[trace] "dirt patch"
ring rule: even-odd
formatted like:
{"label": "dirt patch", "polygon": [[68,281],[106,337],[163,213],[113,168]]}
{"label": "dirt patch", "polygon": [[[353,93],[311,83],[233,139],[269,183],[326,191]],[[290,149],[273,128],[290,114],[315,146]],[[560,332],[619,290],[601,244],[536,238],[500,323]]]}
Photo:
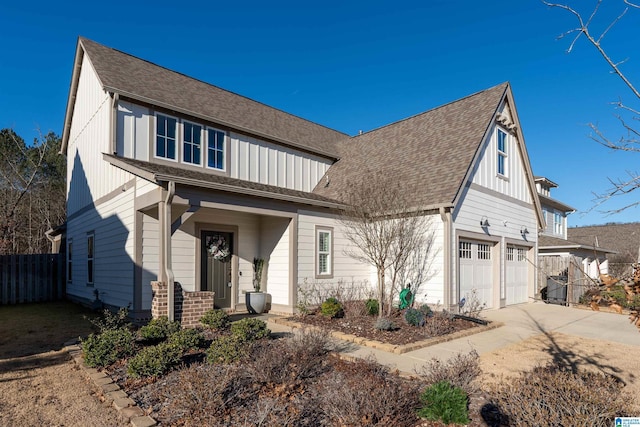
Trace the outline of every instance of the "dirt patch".
{"label": "dirt patch", "polygon": [[629,406],[635,408],[633,412],[640,413],[640,380],[638,376],[638,346],[634,346],[601,340],[596,340],[557,333],[549,333],[535,336],[521,342],[481,356],[480,360],[483,373],[481,377],[483,383],[494,383],[505,377],[515,376],[523,372],[553,361],[574,368],[595,371],[614,376],[625,385],[624,391],[630,395]]}
{"label": "dirt patch", "polygon": [[0,307],[0,425],[6,426],[41,425],[55,426],[72,425],[95,426],[115,426],[126,425],[118,416],[116,411],[100,402],[83,374],[63,349],[64,342],[91,333],[91,324],[85,317],[93,317],[94,313],[76,304],[64,301]]}
{"label": "dirt patch", "polygon": [[101,403],[84,375],[70,358],[65,350],[48,352],[36,355],[0,360],[0,425],[9,426],[72,426],[123,426],[127,424],[119,418],[116,410]]}

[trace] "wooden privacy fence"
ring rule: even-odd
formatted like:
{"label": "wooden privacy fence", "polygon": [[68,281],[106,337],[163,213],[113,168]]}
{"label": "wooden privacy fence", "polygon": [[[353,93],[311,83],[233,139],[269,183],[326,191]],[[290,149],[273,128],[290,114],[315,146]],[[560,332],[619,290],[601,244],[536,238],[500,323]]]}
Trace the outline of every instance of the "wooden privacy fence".
{"label": "wooden privacy fence", "polygon": [[65,292],[65,277],[64,254],[34,254],[32,255],[0,255],[0,305],[50,301],[64,298]]}
{"label": "wooden privacy fence", "polygon": [[544,288],[548,283],[550,277],[564,276],[564,279],[555,281],[556,284],[566,283],[567,290],[566,293],[566,303],[578,303],[580,298],[590,286],[594,286],[595,282],[586,275],[583,266],[583,258],[574,256],[564,257],[545,256],[539,258],[538,285],[538,289]]}

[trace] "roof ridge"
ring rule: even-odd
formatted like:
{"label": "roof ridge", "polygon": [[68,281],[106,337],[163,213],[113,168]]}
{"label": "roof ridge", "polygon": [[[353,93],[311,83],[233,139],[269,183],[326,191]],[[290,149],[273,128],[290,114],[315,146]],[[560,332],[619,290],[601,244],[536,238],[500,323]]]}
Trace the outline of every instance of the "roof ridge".
{"label": "roof ridge", "polygon": [[504,85],[506,90],[510,83],[506,81],[499,84],[493,86],[468,95],[463,97],[446,103],[432,108],[428,110],[421,112],[415,114],[405,118],[392,122],[362,133],[353,137],[355,139],[361,136],[373,133],[378,131],[400,123],[408,121],[413,119],[433,112],[437,110],[482,94],[489,91],[493,90],[499,87]]}
{"label": "roof ridge", "polygon": [[313,121],[267,104],[261,101],[256,100],[249,97],[221,87],[203,80],[190,76],[186,74],[155,63],[151,61],[120,50],[100,43],[88,38],[79,35],[78,39],[82,42],[86,42],[93,43],[102,47],[127,56],[178,75],[182,76],[191,80],[199,82],[209,86],[255,103],[295,118],[343,135],[351,138],[351,135],[341,131]]}

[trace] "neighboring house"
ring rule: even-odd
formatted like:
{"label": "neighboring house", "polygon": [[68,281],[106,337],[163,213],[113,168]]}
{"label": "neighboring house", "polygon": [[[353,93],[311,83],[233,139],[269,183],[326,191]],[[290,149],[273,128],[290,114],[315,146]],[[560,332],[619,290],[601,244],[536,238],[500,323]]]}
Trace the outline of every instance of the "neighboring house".
{"label": "neighboring house", "polygon": [[62,150],[68,158],[68,189],[66,241],[69,298],[89,302],[97,296],[111,306],[129,306],[135,316],[147,316],[150,310],[180,311],[188,301],[204,300],[205,309],[213,305],[232,310],[245,310],[243,293],[252,289],[252,262],[255,257],[266,259],[263,287],[271,296],[271,311],[290,313],[295,311],[298,285],[309,281],[327,287],[339,281],[365,283],[375,281],[375,270],[344,255],[350,245],[336,216],[344,206],[341,190],[366,169],[374,169],[393,179],[421,185],[422,191],[415,195],[416,208],[431,218],[436,245],[431,277],[421,290],[418,299],[456,309],[460,299],[474,289],[489,309],[525,302],[536,293],[537,235],[544,221],[510,86],[504,83],[399,122],[352,137],[80,37],[78,41],[65,119]]}
{"label": "neighboring house", "polygon": [[[557,276],[565,274],[569,257],[574,257],[581,265],[581,269],[593,278],[597,278],[600,273],[606,273],[608,268],[606,260],[607,255],[616,252],[604,246],[597,245],[597,241],[590,242],[573,239],[568,233],[568,216],[576,211],[575,209],[551,197],[551,189],[559,187],[556,183],[544,177],[536,177],[535,180],[544,218],[546,224],[538,239],[538,247],[539,265],[542,271],[540,281],[544,282],[547,276]],[[562,258],[564,262],[553,262],[552,258]]]}
{"label": "neighboring house", "polygon": [[597,247],[609,248],[612,251],[606,255],[610,265],[611,272],[609,273],[619,275],[629,268],[629,264],[640,261],[640,222],[634,222],[632,223],[611,223],[602,225],[575,227],[568,228],[568,237],[570,240]]}

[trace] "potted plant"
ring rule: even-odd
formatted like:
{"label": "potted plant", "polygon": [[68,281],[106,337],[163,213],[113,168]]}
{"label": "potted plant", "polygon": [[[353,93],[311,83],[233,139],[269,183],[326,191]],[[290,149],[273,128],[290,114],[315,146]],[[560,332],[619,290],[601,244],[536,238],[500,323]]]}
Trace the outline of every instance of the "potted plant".
{"label": "potted plant", "polygon": [[261,291],[261,283],[265,260],[261,258],[253,258],[253,272],[254,270],[253,282],[254,292],[246,292],[246,302],[248,311],[255,314],[259,314],[263,312],[266,306],[266,300],[267,294]]}

